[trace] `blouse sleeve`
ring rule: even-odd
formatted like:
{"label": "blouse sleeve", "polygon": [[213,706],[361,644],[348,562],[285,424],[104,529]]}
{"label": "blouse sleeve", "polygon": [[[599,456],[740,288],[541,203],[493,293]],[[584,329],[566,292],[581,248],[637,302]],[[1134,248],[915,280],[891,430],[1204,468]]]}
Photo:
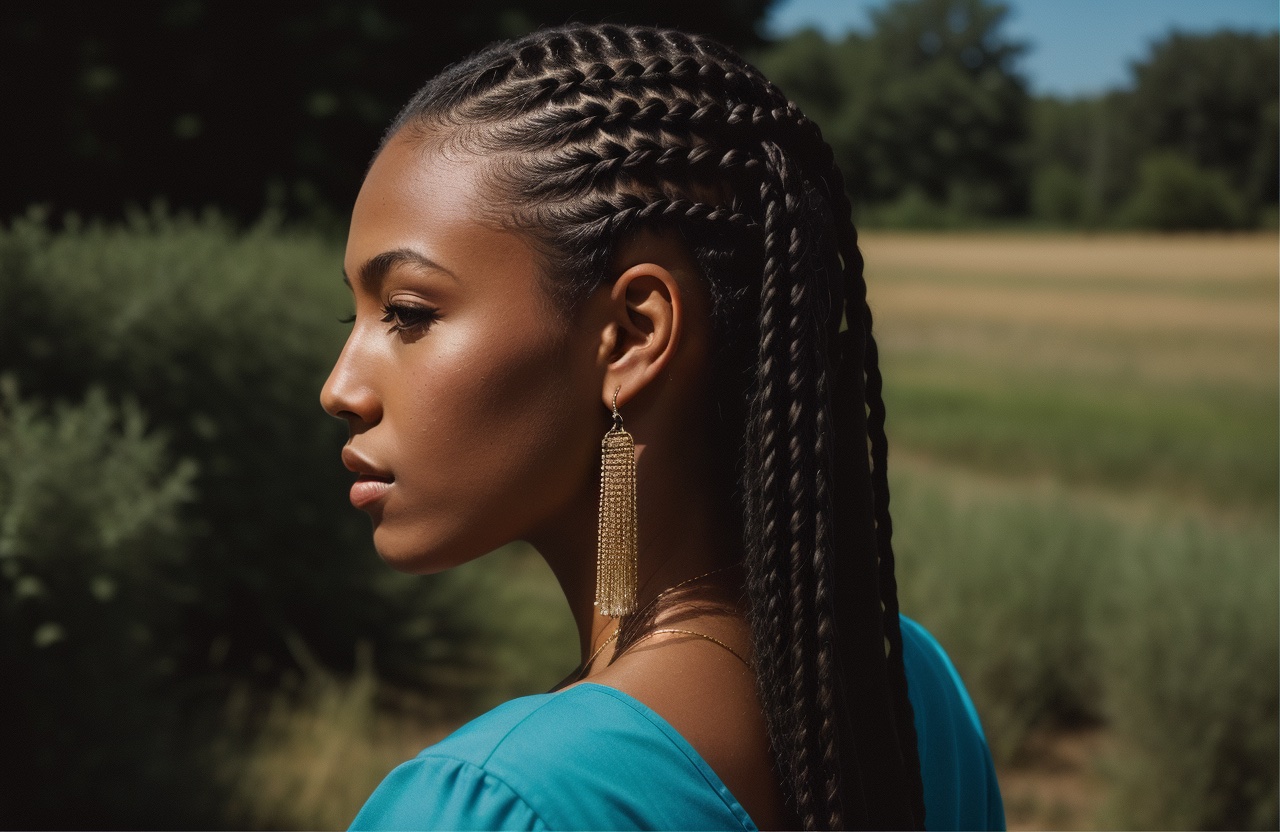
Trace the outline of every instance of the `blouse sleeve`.
{"label": "blouse sleeve", "polygon": [[499,778],[472,763],[447,757],[422,755],[399,766],[389,774],[371,796],[352,823],[351,830],[546,830],[547,826],[521,797]]}
{"label": "blouse sleeve", "polygon": [[928,830],[961,829],[1004,830],[1005,826],[1003,806],[991,755],[975,709],[954,667],[938,642],[920,625],[904,616],[901,621],[909,697],[914,713],[926,806],[925,822]]}

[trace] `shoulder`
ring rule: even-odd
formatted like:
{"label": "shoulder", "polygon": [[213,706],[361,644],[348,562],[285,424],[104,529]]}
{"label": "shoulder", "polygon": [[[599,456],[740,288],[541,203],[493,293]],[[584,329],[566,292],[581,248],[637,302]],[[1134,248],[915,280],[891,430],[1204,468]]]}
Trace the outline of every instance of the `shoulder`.
{"label": "shoulder", "polygon": [[552,694],[519,698],[483,715],[392,772],[370,798],[353,823],[353,829],[426,828],[485,829],[754,828],[745,813],[711,771],[659,716],[623,693],[589,683]]}
{"label": "shoulder", "polygon": [[909,698],[913,709],[926,801],[926,824],[929,829],[1004,829],[1003,808],[991,756],[976,711],[958,674],[942,647],[921,625],[904,616],[900,618]]}

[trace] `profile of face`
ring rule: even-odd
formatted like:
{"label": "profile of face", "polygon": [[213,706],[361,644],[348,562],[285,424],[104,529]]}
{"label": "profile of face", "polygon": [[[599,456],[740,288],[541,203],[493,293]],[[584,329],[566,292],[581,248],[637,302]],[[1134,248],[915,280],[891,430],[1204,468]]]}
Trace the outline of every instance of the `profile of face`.
{"label": "profile of face", "polygon": [[404,137],[392,137],[372,165],[354,207],[343,267],[356,304],[353,328],[320,396],[326,412],[347,422],[351,436],[342,452],[343,463],[358,475],[351,492],[352,503],[372,516],[375,547],[387,563],[401,571],[426,574],[458,565],[515,539],[530,539],[589,494],[605,411],[600,406],[601,362],[598,328],[560,313],[544,288],[535,251],[523,237],[486,220],[481,160],[461,154],[451,156]]}

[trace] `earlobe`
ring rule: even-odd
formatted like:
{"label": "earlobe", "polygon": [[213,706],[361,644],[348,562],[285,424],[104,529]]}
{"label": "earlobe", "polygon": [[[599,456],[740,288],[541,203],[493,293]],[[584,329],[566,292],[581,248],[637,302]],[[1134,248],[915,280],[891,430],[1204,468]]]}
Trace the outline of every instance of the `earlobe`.
{"label": "earlobe", "polygon": [[630,400],[662,374],[673,359],[679,345],[683,321],[683,305],[680,286],[672,273],[664,267],[653,263],[641,263],[632,266],[622,273],[612,285],[609,302],[614,339],[607,360],[602,399],[606,407],[611,406],[615,389],[622,387],[618,397],[619,406]]}

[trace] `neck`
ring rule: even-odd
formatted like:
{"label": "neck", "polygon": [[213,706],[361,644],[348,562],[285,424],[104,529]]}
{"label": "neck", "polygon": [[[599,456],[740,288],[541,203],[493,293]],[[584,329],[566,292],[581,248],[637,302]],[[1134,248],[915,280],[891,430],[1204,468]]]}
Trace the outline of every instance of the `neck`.
{"label": "neck", "polygon": [[[643,608],[669,587],[740,562],[740,533],[706,478],[691,477],[688,472],[703,470],[683,449],[673,448],[664,454],[655,448],[637,443],[638,606]],[[530,540],[544,556],[564,591],[579,632],[581,658],[584,663],[616,627],[617,620],[597,613],[595,607],[598,483],[589,483],[566,514],[558,518],[554,530]]]}

